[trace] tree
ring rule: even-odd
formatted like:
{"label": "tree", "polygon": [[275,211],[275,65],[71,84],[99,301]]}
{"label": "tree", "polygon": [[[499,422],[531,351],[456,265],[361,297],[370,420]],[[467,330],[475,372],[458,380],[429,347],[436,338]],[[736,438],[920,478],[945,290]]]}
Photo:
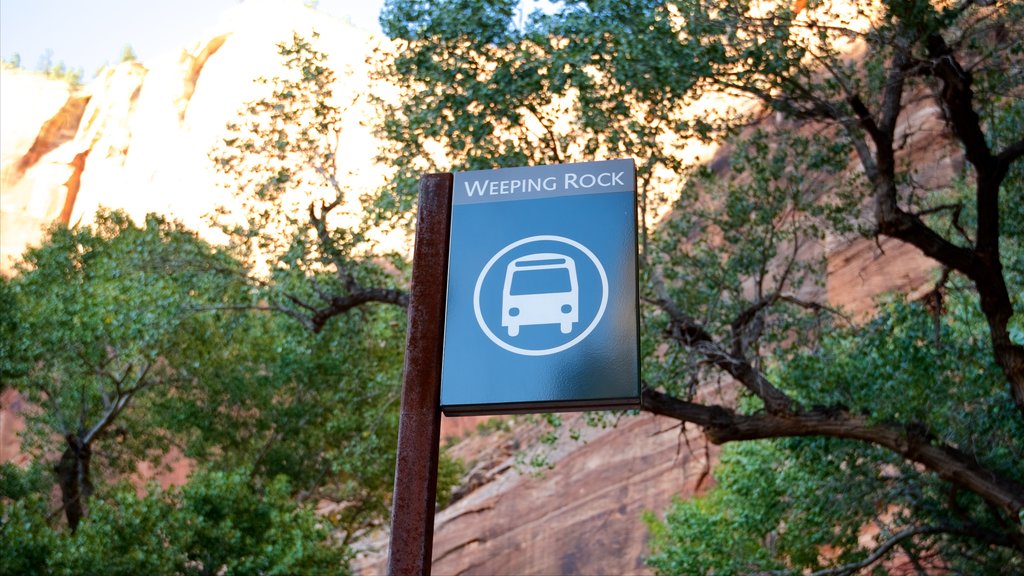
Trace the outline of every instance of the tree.
{"label": "tree", "polygon": [[[62,60],[53,64],[53,50],[47,49],[40,57],[36,67],[36,71],[40,72],[53,79],[64,80],[72,89],[81,86],[83,73],[82,68],[74,69],[68,68]],[[17,65],[20,66],[20,56],[16,55]]]}
{"label": "tree", "polygon": [[[860,3],[800,2],[766,11],[755,3],[569,1],[552,15],[534,13],[522,27],[514,24],[515,1],[449,0],[433,2],[393,0],[386,4],[381,23],[394,41],[394,55],[379,58],[379,75],[397,84],[398,98],[385,113],[380,132],[393,143],[382,157],[399,165],[396,190],[417,170],[471,169],[529,162],[560,162],[626,154],[638,158],[642,204],[657,200],[657,174],[669,170],[688,183],[673,215],[655,230],[642,209],[645,318],[644,409],[701,426],[713,443],[780,438],[825,438],[855,443],[879,470],[894,458],[956,496],[953,501],[930,498],[958,522],[934,541],[930,516],[911,506],[900,517],[904,545],[923,546],[959,540],[1024,554],[1024,481],[1019,464],[1020,421],[1024,413],[1024,344],[1020,339],[1022,279],[1021,238],[1021,111],[1019,66],[1022,6],[1011,2],[952,2],[939,8],[928,2]],[[918,305],[906,313],[940,327],[941,339],[924,341],[851,328],[844,380],[819,363],[798,374],[788,367],[797,353],[822,358],[828,333],[845,328],[846,317],[801,292],[824,274],[822,262],[802,258],[800,248],[857,231],[901,240],[917,247],[939,265],[931,311]],[[967,163],[956,180],[930,192],[917,184],[906,124],[913,101],[933,101],[942,111],[941,134],[960,148]],[[977,311],[988,335],[983,352],[1000,368],[995,389],[988,372],[967,370],[938,378],[918,364],[931,361],[913,352],[922,345],[939,355],[977,337],[977,332],[941,330],[952,297],[962,292],[961,305]],[[689,138],[729,142],[731,166],[695,174],[681,171],[677,151]],[[991,444],[976,436],[968,443],[954,412],[988,410],[998,408]],[[961,404],[922,409],[915,403],[949,393],[941,382],[972,390]],[[724,376],[740,388],[738,402],[712,393],[698,384]],[[858,529],[862,516],[831,517],[836,526]],[[761,535],[777,529],[778,515],[761,517]],[[716,109],[705,106],[709,92],[729,98]],[[903,368],[910,377],[889,381],[893,368]],[[842,565],[844,559],[815,559],[810,564]],[[803,561],[782,559],[779,568],[793,569]],[[836,537],[854,553],[859,544]],[[749,569],[769,569],[754,557]],[[879,363],[891,371],[864,370]],[[914,483],[906,472],[897,483]],[[877,547],[880,559],[892,549]]]}
{"label": "tree", "polygon": [[122,63],[126,62],[137,61],[138,57],[133,47],[129,44],[125,44],[122,48],[120,56],[120,62]]}
{"label": "tree", "polygon": [[[240,430],[254,443],[245,454],[259,454],[255,469],[269,475],[283,472],[293,477],[302,497],[326,500],[342,505],[333,523],[344,532],[344,544],[386,519],[393,474],[391,454],[397,437],[397,394],[407,293],[398,286],[405,280],[405,264],[398,255],[372,255],[367,231],[372,227],[358,216],[358,201],[339,165],[338,150],[343,137],[342,127],[350,100],[339,102],[333,91],[340,84],[315,42],[296,33],[291,42],[278,44],[283,66],[278,76],[256,79],[270,91],[264,98],[248,103],[236,122],[228,125],[229,136],[210,155],[241,208],[220,213],[219,221],[235,254],[249,265],[245,280],[259,295],[258,299],[228,303],[217,308],[272,313],[276,330],[265,343],[279,353],[267,359],[278,363],[290,379],[284,387],[273,385],[269,404],[261,404],[261,418],[248,420],[249,409],[238,412],[241,418],[225,424],[221,437],[228,440]],[[246,404],[246,390],[241,387],[231,401]],[[289,401],[277,406],[271,398],[281,393]],[[365,306],[377,302],[390,306]]]}
{"label": "tree", "polygon": [[202,365],[217,349],[194,346],[189,336],[210,331],[209,317],[194,314],[196,304],[230,296],[233,287],[215,270],[233,265],[224,254],[216,251],[174,223],[151,216],[144,227],[135,226],[123,213],[99,213],[96,226],[73,229],[55,225],[42,245],[27,252],[15,278],[3,280],[4,310],[4,385],[16,387],[39,410],[28,412],[23,449],[41,462],[55,451],[61,455],[55,466],[64,513],[72,531],[86,514],[87,501],[97,480],[94,455],[101,458],[101,480],[108,471],[132,472],[138,459],[160,458],[170,443],[148,416],[158,388],[165,394],[177,386],[187,386],[195,375],[190,367]]}
{"label": "tree", "polygon": [[323,504],[328,511],[322,521],[330,525],[343,548],[367,531],[380,525],[387,517],[387,505],[393,485],[393,455],[397,437],[396,383],[400,380],[403,318],[398,310],[388,306],[377,310],[362,309],[337,318],[316,335],[288,316],[264,311],[241,312],[236,310],[226,312],[237,325],[227,360],[236,367],[213,364],[203,371],[202,392],[186,398],[169,398],[153,409],[175,431],[186,456],[220,472],[246,468],[255,482],[266,483],[285,476],[297,502]]}
{"label": "tree", "polygon": [[[317,552],[324,529],[333,535],[322,543],[328,558],[347,560],[352,539],[383,522],[392,485],[392,460],[397,425],[394,388],[401,362],[402,315],[390,308],[364,311],[342,318],[315,335],[286,316],[259,311],[243,315],[236,310],[240,303],[264,300],[262,292],[239,280],[247,275],[241,265],[222,250],[214,249],[178,224],[152,216],[140,227],[121,213],[100,213],[94,226],[52,228],[41,246],[28,252],[13,278],[1,280],[0,371],[5,385],[18,389],[32,405],[22,446],[33,462],[25,472],[6,465],[0,473],[0,531],[15,548],[20,561],[40,572],[83,571],[116,550],[116,542],[130,543],[140,525],[166,521],[150,544],[158,548],[118,559],[125,572],[175,572],[177,554],[201,554],[195,542],[168,549],[166,538],[181,538],[213,521],[234,525],[248,548],[241,557],[210,539],[203,547],[215,556],[194,559],[201,566],[286,562],[278,553],[302,559]],[[217,487],[237,497],[229,508],[186,511],[188,500],[155,492],[136,498],[119,484],[134,476],[143,460],[158,468],[173,446],[207,473],[192,473],[183,493],[187,497],[216,475],[229,475],[231,487]],[[269,505],[275,515],[302,514],[313,504],[334,503],[333,512],[301,525],[302,531],[265,535],[241,517]],[[52,519],[64,515],[72,533],[63,537]],[[49,494],[55,484],[60,495],[59,509],[51,512]],[[266,489],[275,493],[273,504],[261,504]],[[43,560],[63,557],[73,568]],[[261,555],[261,546],[278,540]],[[294,551],[284,545],[294,537]]]}
{"label": "tree", "polygon": [[[286,314],[318,334],[329,320],[367,303],[385,303],[405,308],[409,295],[395,285],[403,280],[404,263],[398,255],[374,255],[370,250],[372,221],[360,218],[357,194],[348,186],[338,158],[344,116],[354,101],[340,101],[333,91],[340,84],[327,62],[327,55],[315,47],[316,34],[309,40],[296,33],[291,43],[278,44],[284,67],[280,76],[256,81],[270,88],[268,97],[249,103],[237,122],[228,125],[229,136],[210,155],[242,208],[233,215],[225,213],[219,221],[237,254],[251,263],[263,262],[269,267],[270,281],[252,280],[272,287],[266,308]],[[397,274],[388,274],[387,265],[396,269]]]}

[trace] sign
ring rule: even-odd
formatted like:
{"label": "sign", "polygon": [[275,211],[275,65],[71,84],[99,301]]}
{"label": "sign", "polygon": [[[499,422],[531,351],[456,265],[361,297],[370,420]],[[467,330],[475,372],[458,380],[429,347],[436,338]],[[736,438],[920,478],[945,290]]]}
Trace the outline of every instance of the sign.
{"label": "sign", "polygon": [[448,415],[507,413],[639,406],[636,193],[635,167],[632,160],[609,161],[458,173],[454,174],[440,407]]}

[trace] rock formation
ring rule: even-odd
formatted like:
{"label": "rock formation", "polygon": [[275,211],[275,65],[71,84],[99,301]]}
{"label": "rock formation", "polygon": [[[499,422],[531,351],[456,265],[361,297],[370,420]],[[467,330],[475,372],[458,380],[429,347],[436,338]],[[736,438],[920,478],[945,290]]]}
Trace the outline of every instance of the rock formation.
{"label": "rock formation", "polygon": [[[646,574],[643,558],[648,533],[641,517],[645,511],[661,511],[676,497],[690,496],[709,486],[711,465],[717,457],[718,448],[707,443],[698,429],[649,414],[623,417],[616,426],[604,429],[587,426],[577,414],[566,418],[556,447],[548,457],[552,467],[534,468],[516,458],[520,450],[536,443],[543,424],[518,421],[511,428],[497,432],[473,432],[454,445],[450,452],[470,464],[465,481],[472,491],[436,515],[432,570],[437,574]],[[366,575],[383,573],[387,540],[384,534],[364,543],[365,550],[355,564],[358,572]],[[582,434],[578,440],[569,439],[567,431],[575,427]]]}
{"label": "rock formation", "polygon": [[[251,0],[233,8],[213,30],[190,47],[146,63],[130,61],[105,69],[83,87],[73,89],[63,82],[5,65],[0,73],[3,146],[0,152],[0,271],[9,272],[13,260],[42,237],[42,228],[53,222],[75,223],[89,220],[100,206],[123,209],[138,220],[148,212],[171,214],[213,241],[218,239],[204,216],[220,205],[231,205],[233,200],[216,175],[208,155],[245,103],[265,94],[253,79],[273,76],[282,70],[276,44],[290,41],[294,30],[308,37],[314,31],[321,35],[317,46],[332,57],[330,63],[342,80],[335,92],[341,102],[368,91],[367,54],[380,41],[364,31],[296,3]],[[355,190],[370,190],[379,184],[384,169],[374,164],[376,143],[370,129],[358,120],[374,113],[363,99],[352,108],[352,121],[344,127],[343,168],[353,174],[348,184]]]}

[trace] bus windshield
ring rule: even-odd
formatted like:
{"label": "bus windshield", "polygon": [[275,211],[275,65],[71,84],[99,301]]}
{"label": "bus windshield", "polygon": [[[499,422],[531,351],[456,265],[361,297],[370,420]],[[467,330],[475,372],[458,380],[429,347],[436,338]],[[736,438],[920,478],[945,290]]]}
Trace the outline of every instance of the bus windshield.
{"label": "bus windshield", "polygon": [[568,268],[562,267],[557,268],[523,269],[514,271],[509,294],[514,295],[545,294],[570,292],[572,287]]}

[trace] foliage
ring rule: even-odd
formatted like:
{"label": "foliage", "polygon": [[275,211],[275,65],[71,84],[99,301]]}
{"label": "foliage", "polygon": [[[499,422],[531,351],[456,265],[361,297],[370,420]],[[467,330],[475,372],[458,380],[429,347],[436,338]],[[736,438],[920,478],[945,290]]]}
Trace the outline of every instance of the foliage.
{"label": "foliage", "polygon": [[6,546],[0,566],[4,574],[286,574],[344,571],[346,559],[341,549],[331,545],[328,530],[311,508],[297,505],[291,496],[292,490],[283,476],[262,485],[252,484],[245,469],[231,472],[197,472],[184,487],[162,490],[152,485],[146,495],[139,497],[131,486],[121,485],[93,503],[89,517],[73,535],[63,537],[48,527],[46,501],[38,496],[5,503],[0,531]]}
{"label": "foliage", "polygon": [[462,460],[449,454],[447,449],[442,449],[439,456],[437,476],[437,508],[442,509],[446,507],[452,502],[453,492],[460,484],[464,475],[467,472],[465,464]]}
{"label": "foliage", "polygon": [[[260,386],[268,395],[260,401],[250,397],[246,385],[225,392],[239,408],[236,419],[226,420],[214,446],[232,445],[233,438],[246,447],[240,453],[259,456],[253,470],[262,474],[288,473],[303,495],[343,504],[329,519],[345,531],[344,543],[385,520],[392,486],[393,452],[397,434],[397,385],[400,374],[408,296],[401,287],[406,281],[407,265],[399,255],[375,253],[374,222],[364,215],[339,158],[346,119],[359,96],[335,92],[346,85],[328,65],[329,56],[316,47],[317,34],[308,38],[296,33],[291,42],[278,44],[282,68],[276,76],[256,80],[269,94],[246,105],[211,158],[241,207],[233,212],[222,210],[218,220],[234,253],[249,266],[245,280],[260,297],[235,308],[272,313],[265,321],[276,326],[264,345],[273,353],[264,355],[267,378]],[[259,405],[260,418],[249,418]]]}
{"label": "foliage", "polygon": [[120,63],[137,61],[138,57],[133,47],[129,44],[125,44],[121,50],[120,59]]}
{"label": "foliage", "polygon": [[257,81],[271,90],[268,97],[249,103],[237,122],[228,125],[229,136],[210,156],[241,204],[241,210],[233,214],[223,213],[219,221],[237,254],[251,264],[268,266],[270,277],[265,294],[270,300],[269,308],[292,317],[316,333],[331,319],[367,302],[407,305],[407,295],[395,286],[404,278],[405,265],[398,255],[372,255],[368,221],[358,218],[359,202],[348,185],[338,157],[345,114],[353,102],[340,101],[334,90],[341,83],[327,64],[328,56],[315,47],[316,34],[309,40],[296,33],[291,43],[278,44],[285,70],[278,76]]}
{"label": "foliage", "polygon": [[[109,484],[134,472],[140,461],[149,461],[159,469],[172,445],[218,474],[245,468],[253,481],[271,484],[281,478],[298,501],[333,501],[338,511],[321,520],[339,533],[338,550],[345,551],[351,539],[384,520],[392,484],[392,456],[397,426],[395,388],[400,365],[404,316],[391,308],[357,310],[314,335],[287,317],[265,312],[239,313],[237,306],[263,298],[247,282],[245,269],[225,252],[215,250],[175,223],[151,216],[141,228],[117,212],[99,214],[95,226],[70,229],[55,226],[42,246],[27,253],[17,276],[0,284],[0,295],[7,304],[0,325],[5,337],[0,359],[5,385],[15,387],[37,408],[29,411],[22,447],[38,466],[55,466],[56,476],[42,475],[47,487],[59,484],[63,510],[73,532],[94,513],[90,496],[105,498],[112,492]],[[19,502],[25,495],[17,475],[5,475],[5,497]]]}
{"label": "foliage", "polygon": [[335,502],[338,510],[326,519],[343,534],[346,543],[367,529],[377,526],[387,517],[387,503],[392,489],[393,453],[397,435],[397,400],[394,383],[400,379],[401,341],[404,319],[391,308],[363,309],[338,319],[316,336],[285,316],[257,312],[247,318],[247,332],[234,334],[238,347],[231,357],[238,369],[211,375],[203,393],[183,402],[181,398],[169,399],[158,407],[161,419],[178,431],[187,456],[208,462],[218,470],[248,466],[254,475],[268,480],[285,474],[300,500]]}
{"label": "foliage", "polygon": [[[0,381],[5,382],[9,379],[17,377],[26,373],[28,369],[23,357],[18,351],[26,343],[17,341],[17,322],[13,314],[7,313],[0,315]],[[13,310],[16,296],[9,278],[0,275],[0,309],[7,311]]]}
{"label": "foliage", "polygon": [[51,483],[47,473],[39,462],[32,462],[25,469],[9,461],[0,464],[0,501],[16,501],[47,490]]}
{"label": "foliage", "polygon": [[131,472],[138,460],[160,456],[169,446],[169,438],[154,431],[147,410],[158,396],[150,391],[190,385],[195,375],[189,368],[206,362],[217,350],[192,345],[191,334],[207,334],[212,317],[197,315],[194,310],[199,304],[231,297],[233,288],[217,270],[232,266],[222,255],[176,224],[151,216],[144,227],[135,226],[123,213],[99,213],[95,226],[71,230],[60,225],[51,229],[43,245],[27,252],[16,277],[4,283],[5,298],[12,304],[4,313],[6,343],[4,347],[5,384],[17,388],[38,410],[27,412],[27,426],[22,449],[40,461],[63,451],[58,467],[68,521],[74,528],[83,513],[82,509],[93,488],[92,453],[102,444],[100,465],[113,472]]}
{"label": "foliage", "polygon": [[19,53],[13,53],[10,58],[6,58],[2,59],[3,64],[9,66],[13,68],[21,68],[21,57]]}
{"label": "foliage", "polygon": [[[53,54],[52,50],[47,49],[40,58],[35,69],[52,79],[65,81],[70,87],[75,88],[81,86],[83,77],[83,72],[81,68],[75,69],[67,67],[63,61],[53,62]],[[16,56],[17,63],[12,62],[16,67],[20,67],[20,57]]]}
{"label": "foliage", "polygon": [[[860,540],[861,532],[877,529],[876,545],[888,545],[920,565],[973,574],[1003,574],[1020,564],[1022,558],[1005,547],[1005,525],[976,494],[954,488],[890,452],[855,441],[825,438],[791,438],[727,445],[715,473],[716,485],[706,497],[674,504],[661,520],[648,516],[655,538],[650,564],[660,573],[717,574],[780,570],[784,573],[832,569],[851,574],[875,552]],[[803,388],[799,395],[845,405],[881,421],[909,419],[930,430],[944,430],[946,441],[970,449],[986,466],[1020,483],[1024,478],[1019,462],[1024,458],[1024,426],[1016,416],[999,372],[986,347],[985,328],[975,304],[957,297],[938,327],[922,305],[894,302],[864,328],[838,330],[823,336],[817,349],[796,351],[781,367],[778,376]],[[942,394],[925,394],[918,382],[931,382]],[[865,386],[865,374],[875,375],[879,385]],[[937,337],[944,343],[938,347],[919,345]]]}
{"label": "foliage", "polygon": [[397,170],[392,183],[378,198],[378,206],[388,213],[407,211],[413,200],[409,194],[419,173],[579,161],[596,157],[640,157],[639,177],[645,189],[658,168],[680,169],[680,159],[664,150],[680,141],[667,114],[672,105],[670,99],[639,100],[631,97],[630,86],[597,72],[617,53],[638,62],[656,62],[646,54],[627,55],[619,42],[630,37],[629,29],[658,25],[642,11],[631,9],[627,4],[609,3],[607,8],[627,17],[624,29],[601,35],[600,40],[585,38],[586,29],[606,20],[566,8],[566,21],[535,14],[521,27],[515,25],[518,1],[447,0],[436,2],[386,2],[381,17],[382,28],[395,41],[394,50],[382,51],[376,57],[377,76],[397,87],[397,97],[376,100],[382,111],[379,130],[386,143],[379,159]]}
{"label": "foliage", "polygon": [[[72,88],[76,88],[81,86],[83,78],[83,70],[80,68],[76,69],[68,68],[63,61],[53,63],[52,58],[53,58],[52,51],[47,50],[40,58],[35,70],[42,73],[49,78],[64,81]],[[4,66],[8,66],[15,69],[23,69],[20,53],[14,53],[8,58],[0,59]]]}
{"label": "foliage", "polygon": [[[814,304],[812,295],[821,290],[826,266],[823,253],[816,249],[825,243],[827,234],[852,229],[844,214],[861,199],[852,194],[821,200],[844,185],[835,183],[836,173],[844,166],[848,150],[828,133],[774,134],[760,129],[737,141],[730,152],[728,178],[704,169],[694,170],[672,216],[651,236],[647,276],[656,298],[674,301],[685,314],[700,321],[708,332],[734,335],[734,346],[758,362],[765,351],[795,337],[803,343],[829,322],[828,309]],[[687,348],[673,348],[660,356],[648,355],[644,370],[648,383],[690,398],[696,391],[688,374],[702,373],[700,355]],[[654,308],[647,317],[654,326],[665,329],[667,317]],[[654,347],[662,338],[653,331],[648,347]],[[762,313],[759,307],[773,307],[772,313]]]}
{"label": "foliage", "polygon": [[[394,41],[393,51],[378,58],[378,75],[397,84],[397,98],[380,100],[386,111],[379,131],[389,142],[381,157],[398,168],[393,187],[380,201],[387,210],[407,209],[406,183],[419,171],[481,168],[631,156],[638,161],[642,240],[644,406],[649,411],[700,425],[713,443],[775,439],[763,458],[742,447],[724,473],[738,492],[764,492],[749,508],[726,490],[673,511],[664,530],[685,533],[661,541],[665,572],[703,570],[676,562],[694,545],[708,550],[698,561],[722,571],[793,570],[817,565],[824,544],[836,547],[832,565],[875,567],[893,555],[895,545],[861,549],[854,535],[881,514],[901,548],[991,567],[1024,550],[1019,433],[1024,410],[1024,348],[1019,337],[1023,301],[1021,235],[1022,161],[1020,42],[1020,2],[803,2],[767,8],[762,3],[643,0],[562,1],[551,14],[536,13],[517,21],[514,2],[475,0],[389,0],[381,24]],[[907,242],[938,263],[934,287],[920,305],[895,305],[867,326],[822,302],[825,247],[859,235]],[[780,497],[789,484],[775,484],[767,471],[786,473],[807,495],[824,486],[849,488],[851,500],[817,525],[801,521],[805,506],[824,506],[821,495],[802,503]],[[921,158],[922,146],[965,161],[949,180],[927,182],[921,175],[941,171]],[[682,147],[699,140],[722,146],[706,169],[686,169]],[[924,496],[920,501],[869,479],[891,468]],[[783,552],[759,549],[765,536],[784,527]],[[942,111],[922,134],[920,103]],[[658,205],[675,195],[672,213],[654,225]],[[850,474],[826,476],[837,465]],[[748,536],[731,541],[734,528]]]}
{"label": "foliage", "polygon": [[[239,115],[239,121],[228,124],[229,137],[210,155],[217,168],[227,176],[226,184],[242,203],[244,222],[224,223],[224,230],[234,238],[238,249],[251,248],[288,267],[330,263],[330,254],[316,252],[315,236],[306,237],[308,221],[307,207],[313,208],[318,200],[338,207],[345,203],[348,190],[338,169],[338,149],[345,105],[336,101],[334,94],[337,77],[326,64],[327,55],[317,50],[314,43],[296,34],[292,43],[278,45],[284,69],[278,77],[256,79],[257,84],[268,87],[270,93],[265,98],[251,102]],[[330,244],[340,250],[354,245],[348,229],[332,228],[323,232],[333,234]]]}

